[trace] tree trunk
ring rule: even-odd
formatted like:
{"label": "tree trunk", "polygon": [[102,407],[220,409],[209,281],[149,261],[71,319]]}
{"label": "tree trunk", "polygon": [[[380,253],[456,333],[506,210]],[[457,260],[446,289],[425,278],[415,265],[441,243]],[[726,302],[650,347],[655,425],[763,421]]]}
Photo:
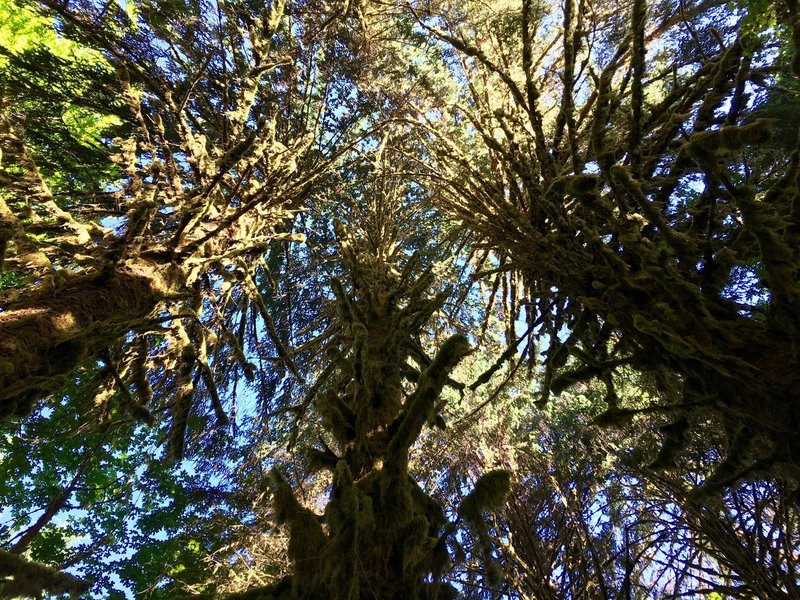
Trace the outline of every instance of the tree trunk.
{"label": "tree trunk", "polygon": [[418,282],[399,281],[385,264],[369,264],[368,260],[349,255],[353,289],[349,294],[337,280],[333,284],[340,306],[338,346],[332,355],[337,367],[315,402],[325,428],[336,443],[334,450],[308,449],[309,465],[334,471],[329,502],[323,515],[317,515],[297,501],[290,486],[277,469],[272,474],[277,519],[290,528],[289,554],[294,566],[294,575],[271,588],[250,591],[241,598],[374,598],[391,599],[453,598],[456,590],[440,580],[450,565],[448,546],[453,530],[439,502],[424,492],[408,473],[408,452],[426,424],[437,413],[439,397],[452,369],[471,351],[465,336],[455,335],[443,343],[433,360],[421,358],[414,391],[404,398],[403,373],[410,368],[406,361],[417,352],[415,342],[424,324],[444,300],[443,295],[427,298],[423,295],[430,282],[425,275]]}
{"label": "tree trunk", "polygon": [[65,383],[68,376],[81,362],[117,341],[142,319],[148,316],[173,288],[173,269],[140,259],[125,262],[106,273],[69,277],[61,288],[42,285],[31,295],[7,306],[0,314],[0,419],[12,416],[24,416],[30,411],[34,402],[42,396],[56,390]]}

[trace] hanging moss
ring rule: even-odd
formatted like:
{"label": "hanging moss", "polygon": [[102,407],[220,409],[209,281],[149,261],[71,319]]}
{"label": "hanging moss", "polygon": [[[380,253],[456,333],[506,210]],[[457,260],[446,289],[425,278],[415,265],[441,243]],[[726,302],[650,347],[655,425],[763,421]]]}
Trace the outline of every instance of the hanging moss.
{"label": "hanging moss", "polygon": [[494,470],[483,474],[476,482],[472,492],[464,498],[459,508],[459,516],[465,520],[477,534],[479,546],[483,555],[484,571],[487,584],[491,586],[497,586],[502,580],[503,574],[502,569],[495,561],[491,555],[491,546],[488,529],[483,514],[485,512],[498,512],[504,508],[511,486],[511,474],[505,470]]}
{"label": "hanging moss", "polygon": [[596,175],[586,174],[581,174],[577,175],[573,175],[557,177],[551,181],[547,191],[547,195],[557,201],[566,195],[583,196],[595,190],[599,183],[599,179]]}
{"label": "hanging moss", "polygon": [[405,454],[416,439],[425,423],[430,417],[435,401],[440,395],[450,373],[460,360],[469,354],[472,350],[466,337],[460,334],[456,334],[445,341],[430,366],[422,375],[414,393],[408,401],[404,410],[390,429],[392,435],[387,453],[391,459],[398,459]]}
{"label": "hanging moss", "polygon": [[429,527],[429,535],[436,536],[442,527],[446,526],[447,520],[441,505],[436,500],[426,493],[422,489],[412,478],[408,477],[408,487],[412,502],[417,511],[426,521]]}
{"label": "hanging moss", "polygon": [[167,451],[168,460],[179,461],[183,459],[188,421],[193,404],[195,389],[193,375],[196,357],[196,351],[189,338],[187,333],[182,324],[178,323],[175,327],[175,332],[173,342],[171,346],[172,351],[178,354],[177,361],[177,376],[176,391],[171,408],[172,419],[168,436]]}
{"label": "hanging moss", "polygon": [[296,572],[294,579],[296,593],[298,582],[302,582],[305,577],[312,578],[319,573],[326,541],[326,537],[320,524],[319,517],[311,511],[301,505],[295,498],[291,488],[276,468],[271,471],[271,486],[274,496],[276,519],[279,523],[289,524],[290,532],[288,551],[289,556],[295,566]]}
{"label": "hanging moss", "polygon": [[316,407],[323,419],[325,425],[331,432],[339,443],[343,445],[356,438],[356,415],[337,393],[331,391],[319,394],[316,403]]}
{"label": "hanging moss", "polygon": [[359,596],[359,579],[357,571],[358,563],[357,553],[360,534],[364,529],[371,529],[373,524],[371,506],[354,484],[351,472],[345,461],[339,461],[335,469],[330,501],[326,509],[325,520],[329,528],[326,552],[334,553],[338,560],[328,560],[324,562],[326,571],[324,577],[327,585],[336,590],[338,595],[344,600],[357,600]]}
{"label": "hanging moss", "polygon": [[652,470],[656,471],[673,468],[680,454],[684,449],[690,427],[688,418],[684,417],[661,427],[660,429],[664,436],[660,450],[658,455],[655,459],[648,467]]}
{"label": "hanging moss", "polygon": [[485,576],[487,585],[491,587],[496,587],[503,581],[504,575],[504,571],[502,566],[497,560],[489,560],[485,566]]}
{"label": "hanging moss", "polygon": [[2,273],[3,269],[7,246],[8,242],[12,241],[17,234],[21,229],[19,222],[15,215],[11,212],[4,200],[0,197],[0,273]]}
{"label": "hanging moss", "polygon": [[582,197],[596,190],[599,184],[599,177],[595,175],[585,174],[581,174],[570,178],[567,188],[568,193],[572,195]]}
{"label": "hanging moss", "polygon": [[353,482],[352,474],[345,461],[339,461],[335,467],[331,499],[326,516],[326,520],[330,527],[332,536],[341,530],[357,520],[358,506],[358,494]]}
{"label": "hanging moss", "polygon": [[484,473],[476,482],[472,492],[463,500],[459,511],[460,515],[469,520],[473,520],[484,511],[493,512],[500,511],[504,506],[511,488],[511,473],[505,470],[499,469]]}
{"label": "hanging moss", "polygon": [[776,119],[760,118],[748,124],[741,126],[727,126],[722,128],[719,133],[720,141],[720,145],[729,150],[739,150],[747,146],[757,146],[766,143],[772,136],[772,131]]}
{"label": "hanging moss", "polygon": [[[405,572],[415,572],[418,564],[426,553],[425,543],[431,539],[428,534],[429,523],[424,516],[418,515],[405,524],[402,532],[399,536],[403,543],[402,560],[402,570]],[[428,550],[432,549],[433,543]]]}
{"label": "hanging moss", "polygon": [[624,427],[630,424],[634,416],[640,412],[634,409],[622,409],[615,407],[610,407],[592,420],[597,425],[603,427]]}
{"label": "hanging moss", "polygon": [[146,336],[140,336],[136,345],[136,352],[131,367],[133,381],[142,407],[147,407],[153,399],[153,392],[147,374],[148,346]]}
{"label": "hanging moss", "polygon": [[550,384],[550,391],[555,394],[559,394],[568,388],[578,383],[587,381],[597,376],[602,372],[595,365],[585,365],[575,369],[562,373],[555,377]]}

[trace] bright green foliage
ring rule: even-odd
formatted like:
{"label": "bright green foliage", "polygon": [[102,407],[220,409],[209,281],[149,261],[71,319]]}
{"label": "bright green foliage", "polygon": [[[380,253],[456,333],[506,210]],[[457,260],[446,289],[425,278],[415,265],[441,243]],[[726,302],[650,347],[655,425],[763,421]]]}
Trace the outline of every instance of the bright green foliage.
{"label": "bright green foliage", "polygon": [[0,479],[0,596],[91,590],[97,597],[204,598],[494,598],[797,597],[800,371],[800,162],[796,96],[800,64],[798,1],[745,3],[563,0],[352,1],[152,0],[0,3]]}
{"label": "bright green foliage", "polygon": [[6,109],[26,114],[25,138],[39,158],[39,166],[49,186],[57,193],[77,190],[88,191],[98,184],[111,184],[119,174],[106,154],[108,141],[126,130],[120,127],[129,116],[118,96],[113,77],[113,69],[101,53],[58,34],[52,21],[32,8],[22,7],[13,0],[3,0],[0,11],[4,15],[0,29],[0,89]]}
{"label": "bright green foliage", "polygon": [[0,503],[9,508],[0,519],[0,534],[12,552],[24,552],[34,561],[59,567],[71,567],[94,584],[94,589],[104,597],[123,597],[117,575],[125,589],[141,592],[157,584],[157,597],[179,597],[188,586],[205,583],[212,573],[207,557],[227,543],[227,532],[247,516],[230,502],[223,483],[216,485],[195,471],[191,464],[179,469],[161,462],[154,433],[132,423],[116,408],[111,416],[112,423],[101,429],[92,428],[85,418],[97,410],[93,397],[84,393],[92,388],[82,386],[65,388],[61,401],[32,415],[23,425],[4,425],[0,442]]}
{"label": "bright green foliage", "polygon": [[[104,63],[105,61],[99,52],[58,34],[54,28],[52,20],[42,15],[33,8],[24,5],[14,0],[1,0],[0,5],[0,12],[3,16],[0,22],[0,46],[4,51],[14,54],[20,54],[38,47],[44,47],[51,51],[54,56],[72,62],[89,64],[94,63]],[[0,67],[8,67],[8,60],[5,56],[0,62]]]}

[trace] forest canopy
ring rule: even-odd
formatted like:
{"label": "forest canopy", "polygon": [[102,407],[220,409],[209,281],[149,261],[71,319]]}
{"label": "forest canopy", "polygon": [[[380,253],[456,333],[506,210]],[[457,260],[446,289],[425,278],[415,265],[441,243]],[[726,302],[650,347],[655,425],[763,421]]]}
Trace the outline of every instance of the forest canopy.
{"label": "forest canopy", "polygon": [[305,599],[556,598],[800,598],[800,7],[796,1],[378,0],[0,0],[0,597]]}

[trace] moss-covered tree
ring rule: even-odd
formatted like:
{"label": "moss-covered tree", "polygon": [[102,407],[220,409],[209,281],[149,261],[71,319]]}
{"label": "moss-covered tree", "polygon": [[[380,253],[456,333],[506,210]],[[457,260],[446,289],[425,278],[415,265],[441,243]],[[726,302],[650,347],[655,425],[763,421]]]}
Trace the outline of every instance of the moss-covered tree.
{"label": "moss-covered tree", "polygon": [[[187,419],[201,388],[220,424],[228,420],[217,387],[239,373],[252,378],[253,368],[245,356],[244,322],[257,314],[286,368],[300,378],[276,329],[260,289],[272,266],[268,258],[274,247],[303,240],[292,233],[292,220],[320,175],[326,173],[348,134],[324,144],[317,139],[331,118],[325,95],[336,93],[338,83],[326,80],[337,67],[321,72],[314,55],[326,49],[325,28],[339,13],[322,14],[300,21],[281,1],[262,5],[180,2],[161,7],[147,2],[100,6],[46,2],[28,9],[47,27],[54,27],[82,52],[55,58],[45,45],[8,49],[4,99],[1,109],[3,189],[0,204],[3,288],[0,297],[0,417],[25,416],[35,401],[60,387],[75,367],[90,359],[104,362],[106,378],[99,383],[107,406],[111,398],[137,418],[150,422],[153,409],[171,414],[170,455],[182,456]],[[47,112],[58,120],[63,109],[97,121],[112,116],[116,127],[95,127],[90,135],[73,124],[59,136],[47,138],[47,123],[35,116]],[[108,168],[90,180],[76,163],[75,146]]]}
{"label": "moss-covered tree", "polygon": [[[465,397],[458,433],[496,404],[504,386],[539,372],[537,341],[547,340],[543,369],[520,430],[497,436],[513,446],[541,443],[526,435],[550,396],[595,379],[605,388],[597,425],[640,427],[647,442],[630,449],[641,479],[666,484],[652,513],[680,506],[685,523],[669,531],[713,538],[715,558],[748,573],[717,577],[760,595],[792,590],[795,552],[729,528],[733,520],[713,518],[717,500],[738,503],[743,488],[776,496],[745,511],[786,510],[786,518],[758,521],[788,531],[796,520],[789,486],[771,481],[737,488],[740,478],[799,480],[797,279],[798,155],[795,124],[769,120],[796,103],[796,5],[695,3],[483,2],[129,2],[41,1],[34,14],[90,55],[12,44],[0,54],[0,184],[0,419],[22,419],[36,401],[74,377],[80,401],[37,410],[36,423],[78,409],[76,435],[124,436],[152,425],[169,458],[146,489],[150,504],[135,554],[120,571],[131,586],[164,597],[235,592],[239,598],[422,598],[509,592],[557,595],[549,582],[523,580],[553,573],[524,565],[540,552],[563,553],[562,588],[577,597],[590,593],[592,573],[606,597],[632,593],[636,548],[652,550],[635,519],[591,520],[594,487],[621,477],[602,478],[561,450],[555,460],[523,460],[536,491],[515,490],[518,519],[486,521],[487,514],[502,507],[511,484],[504,452],[483,444],[482,459],[449,464],[437,493],[419,477],[427,458],[412,460],[415,445],[448,417],[448,386]],[[82,509],[96,497],[75,492],[98,472],[133,462],[117,438],[84,467],[66,460],[41,470],[49,481],[19,483],[16,496],[34,488],[45,499],[42,520],[15,519],[0,564],[8,590],[79,590],[86,586],[20,555],[44,546],[56,515],[70,504]],[[506,536],[542,514],[554,516],[561,529],[541,528],[554,542],[513,546]],[[469,386],[455,381],[454,370],[489,339],[495,351]],[[221,566],[249,576],[218,584],[197,561],[202,547]],[[262,533],[265,549],[287,547],[288,560],[255,559],[247,538]],[[7,426],[15,474],[25,470],[24,431]],[[210,480],[180,493],[172,484],[171,464]],[[196,518],[216,496],[232,508],[217,520]],[[646,396],[633,400],[619,385],[631,369]],[[248,536],[238,537],[216,529],[240,514]],[[589,438],[603,437],[571,407],[568,412]],[[166,487],[180,500],[168,516],[160,504]],[[562,481],[582,495],[569,501],[557,489]],[[768,569],[755,566],[753,547],[773,562]],[[438,220],[429,198],[451,219]],[[546,471],[565,464],[559,479]]]}
{"label": "moss-covered tree", "polygon": [[[368,182],[354,221],[334,223],[343,277],[331,279],[330,288],[335,314],[323,336],[325,365],[307,400],[321,420],[319,440],[303,450],[307,472],[332,472],[329,497],[321,515],[300,503],[280,466],[273,469],[271,487],[277,521],[287,524],[290,536],[288,550],[294,570],[291,576],[266,588],[247,591],[238,598],[383,598],[387,599],[456,598],[459,592],[445,581],[458,543],[453,534],[460,522],[483,531],[485,512],[502,510],[510,485],[510,473],[501,470],[488,472],[479,479],[457,515],[446,516],[444,507],[410,476],[408,454],[425,427],[440,423],[445,385],[463,387],[450,377],[453,370],[472,350],[468,339],[458,332],[435,344],[435,355],[429,356],[422,342],[449,295],[447,291],[435,293],[436,278],[425,264],[430,248],[407,254],[410,245],[392,221],[410,210],[403,192],[414,186],[398,181],[396,171],[403,166],[402,152],[384,141],[377,151],[374,166],[365,169]],[[486,536],[484,549],[487,568],[492,567],[491,542]]]}
{"label": "moss-covered tree", "polygon": [[417,116],[436,161],[427,163],[432,184],[442,181],[440,206],[462,221],[482,241],[502,254],[507,267],[522,275],[532,334],[549,336],[541,401],[577,382],[595,378],[608,384],[606,423],[623,423],[634,413],[619,405],[611,374],[624,364],[648,375],[663,394],[658,401],[668,416],[661,452],[651,460],[654,470],[673,466],[689,433],[714,414],[728,432],[728,447],[715,472],[695,491],[698,502],[745,476],[798,478],[798,367],[800,339],[798,320],[798,131],[780,130],[791,150],[778,155],[767,151],[775,124],[755,111],[759,96],[785,93],[786,102],[797,103],[792,89],[773,90],[776,80],[797,78],[797,3],[761,3],[759,15],[711,3],[658,4],[637,0],[615,7],[573,0],[557,5],[524,0],[518,5],[467,2],[444,18],[422,6],[415,13],[419,26],[451,48],[456,57],[451,64],[465,83],[464,96],[448,110],[452,124],[466,120],[471,128],[450,130],[425,112]]}

